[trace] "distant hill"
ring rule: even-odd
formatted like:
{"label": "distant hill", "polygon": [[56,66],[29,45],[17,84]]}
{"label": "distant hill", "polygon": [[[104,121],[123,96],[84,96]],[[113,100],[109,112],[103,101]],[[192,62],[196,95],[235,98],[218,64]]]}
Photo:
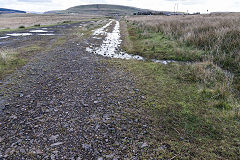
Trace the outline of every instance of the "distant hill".
{"label": "distant hill", "polygon": [[54,14],[64,12],[61,10],[52,10],[54,11],[49,11],[43,13],[45,14]]}
{"label": "distant hill", "polygon": [[0,8],[0,14],[4,14],[13,13],[27,13],[25,11],[15,10],[10,9]]}
{"label": "distant hill", "polygon": [[91,5],[83,5],[72,7],[66,10],[59,11],[55,11],[45,12],[48,13],[54,13],[63,14],[70,13],[87,14],[106,15],[128,15],[139,12],[144,12],[149,11],[151,10],[137,8],[133,7],[117,5],[99,4],[95,4]]}

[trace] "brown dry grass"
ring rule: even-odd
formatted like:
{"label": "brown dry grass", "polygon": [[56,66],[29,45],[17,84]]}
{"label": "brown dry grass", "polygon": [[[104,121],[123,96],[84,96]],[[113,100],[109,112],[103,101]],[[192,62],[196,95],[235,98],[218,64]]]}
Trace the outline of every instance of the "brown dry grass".
{"label": "brown dry grass", "polygon": [[85,20],[87,19],[101,17],[99,16],[86,15],[68,14],[60,14],[62,15],[56,14],[3,14],[1,15],[0,16],[0,29],[7,29],[5,28],[15,29],[21,26],[30,27],[30,26],[39,25],[51,25],[59,23],[66,21],[78,21]]}
{"label": "brown dry grass", "polygon": [[136,23],[144,30],[151,30],[155,32],[159,32],[169,36],[171,38],[177,40],[190,46],[194,46],[208,53],[208,60],[213,61],[223,68],[236,72],[240,72],[240,46],[239,48],[240,40],[240,18],[239,13],[231,13],[227,14],[212,14],[208,15],[180,16],[136,16],[128,17],[127,19]]}

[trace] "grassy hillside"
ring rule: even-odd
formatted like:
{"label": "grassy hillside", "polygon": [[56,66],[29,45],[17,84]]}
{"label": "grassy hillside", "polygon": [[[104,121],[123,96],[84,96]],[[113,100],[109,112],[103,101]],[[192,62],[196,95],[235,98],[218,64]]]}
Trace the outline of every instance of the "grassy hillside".
{"label": "grassy hillside", "polygon": [[141,9],[133,7],[117,5],[98,4],[97,4],[93,4],[95,5],[82,5],[73,7],[63,11],[57,12],[60,13],[70,13],[87,14],[105,15],[117,15],[115,14],[122,15],[127,15],[132,14],[136,12],[146,11],[148,10],[142,9]]}

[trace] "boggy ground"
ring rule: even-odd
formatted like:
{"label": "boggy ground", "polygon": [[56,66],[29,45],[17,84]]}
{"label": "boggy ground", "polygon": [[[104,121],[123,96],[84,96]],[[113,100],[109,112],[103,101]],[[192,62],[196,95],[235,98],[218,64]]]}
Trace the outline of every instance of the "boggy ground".
{"label": "boggy ground", "polygon": [[[56,43],[59,39],[52,39],[46,46],[47,49],[36,54],[26,65],[3,80],[1,87],[1,91],[0,134],[0,159],[100,159],[142,159],[144,156],[151,160],[151,153],[154,157],[151,129],[151,121],[144,115],[140,105],[144,98],[139,92],[134,83],[134,77],[117,67],[109,67],[106,58],[85,52],[86,48],[90,42],[97,41],[90,37],[79,38],[76,27],[65,29],[65,35],[60,44]],[[30,40],[29,44],[35,42]],[[66,33],[73,33],[67,36]],[[108,30],[112,30],[111,26]]]}

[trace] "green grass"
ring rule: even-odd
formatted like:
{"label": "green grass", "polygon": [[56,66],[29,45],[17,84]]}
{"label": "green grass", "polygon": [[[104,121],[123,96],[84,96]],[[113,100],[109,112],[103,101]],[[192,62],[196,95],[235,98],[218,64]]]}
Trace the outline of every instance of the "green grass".
{"label": "green grass", "polygon": [[[150,27],[141,26],[141,24],[128,22],[127,25],[127,31],[121,31],[124,32],[128,32],[124,38],[125,44],[123,41],[123,49],[132,54],[136,54],[144,57],[148,59],[174,60],[179,61],[185,61],[192,62],[209,60],[213,62],[224,69],[226,69],[234,74],[233,83],[234,87],[233,87],[236,91],[239,98],[240,86],[240,75],[237,68],[238,68],[239,64],[228,55],[226,54],[223,56],[217,55],[211,56],[212,53],[198,49],[193,44],[181,42],[166,35],[160,32],[156,32],[155,30]],[[126,22],[122,21],[122,25]]]}
{"label": "green grass", "polygon": [[[6,75],[10,74],[18,68],[26,64],[29,60],[32,57],[37,53],[41,52],[42,51],[47,49],[42,46],[46,46],[46,44],[47,43],[39,41],[41,42],[34,42],[36,43],[31,45],[25,46],[20,47],[22,48],[14,49],[4,49],[0,50],[0,79],[4,78]],[[43,43],[42,45],[40,44]]]}
{"label": "green grass", "polygon": [[14,71],[17,68],[24,65],[26,62],[27,61],[23,58],[19,57],[19,55],[16,51],[12,50],[7,50],[3,49],[5,50],[0,50],[0,79],[2,79],[5,75],[10,73]]}
{"label": "green grass", "polygon": [[64,45],[67,41],[67,38],[65,37],[60,37],[60,39],[59,37],[53,45],[54,46],[60,46]]}
{"label": "green grass", "polygon": [[34,55],[44,50],[46,50],[46,47],[47,43],[45,42],[38,41],[33,44],[24,46],[22,46],[22,47],[18,49],[18,53],[22,56],[20,57],[25,57],[23,58],[28,59]]}
{"label": "green grass", "polygon": [[[164,37],[167,37],[167,39],[173,41],[181,46],[187,56],[184,56],[176,54],[176,59],[183,59],[190,56],[190,60],[196,61],[201,60],[206,60],[212,61],[223,69],[228,71],[234,74],[234,89],[236,89],[238,93],[238,98],[240,95],[240,55],[239,48],[240,40],[239,21],[238,14],[228,14],[216,15],[212,15],[186,16],[169,17],[161,16],[147,16],[143,17],[141,16],[128,18],[130,27],[135,27],[141,32],[137,32],[136,36],[132,37],[143,37],[143,33],[146,34],[152,33],[155,35],[160,35],[164,32]],[[151,45],[147,46],[148,50],[143,50],[142,55],[149,56],[144,52],[148,52],[151,56],[156,57],[154,52],[157,51],[162,55],[168,52],[168,50],[172,48],[171,46],[166,48],[162,44],[163,53],[157,49],[158,44],[150,43],[155,45],[151,48]],[[193,48],[193,50],[200,51],[200,53],[195,51],[188,54],[188,48]],[[166,41],[156,40],[154,41],[159,43],[164,44]],[[149,50],[152,48],[153,52],[149,53]],[[139,44],[140,47],[144,46],[144,44]],[[164,56],[160,56],[160,58],[165,58]]]}
{"label": "green grass", "polygon": [[[122,22],[122,28],[123,42],[122,46],[128,53],[137,54],[150,59],[169,59],[183,61],[192,61],[188,64],[180,63],[174,63],[166,65],[150,62],[116,60],[112,62],[113,66],[119,66],[134,75],[136,79],[137,86],[146,98],[145,102],[139,105],[143,108],[145,113],[151,118],[155,125],[153,134],[155,138],[152,140],[158,149],[154,155],[156,159],[171,159],[174,157],[177,159],[238,159],[240,154],[240,113],[240,106],[238,97],[234,85],[234,79],[232,74],[223,70],[211,61],[204,60],[206,53],[191,46],[179,42],[151,29],[143,27],[138,24],[126,23]],[[163,144],[167,145],[167,149],[162,149]]]}
{"label": "green grass", "polygon": [[133,54],[137,54],[149,59],[173,60],[182,61],[194,61],[201,60],[204,53],[203,51],[197,50],[191,47],[187,47],[187,45],[180,44],[164,35],[162,33],[156,32],[149,30],[143,30],[139,27],[136,25],[129,23],[128,22],[128,27],[129,37],[133,44],[133,48],[130,49],[132,50],[128,50],[126,51]]}
{"label": "green grass", "polygon": [[[211,79],[204,78],[200,77],[193,73],[193,70],[198,69],[200,65],[204,69],[212,64],[207,64],[185,65],[173,64],[165,65],[149,62],[116,60],[110,63],[114,66],[119,66],[132,74],[136,77],[137,86],[146,98],[144,104],[140,104],[145,110],[154,122],[155,126],[155,133],[158,140],[154,142],[159,149],[164,144],[170,145],[170,149],[164,150],[160,149],[155,155],[159,156],[154,158],[170,159],[175,155],[177,159],[238,159],[240,152],[239,148],[240,142],[240,119],[239,114],[235,111],[239,106],[234,98],[225,91],[223,92],[219,90],[218,86],[221,86],[221,83],[217,81],[211,82]],[[225,78],[219,75],[224,74],[220,71],[213,76],[220,81],[225,81]],[[213,73],[219,70],[216,66],[212,66]],[[159,138],[157,134],[162,135]],[[205,79],[207,83],[202,80]]]}

